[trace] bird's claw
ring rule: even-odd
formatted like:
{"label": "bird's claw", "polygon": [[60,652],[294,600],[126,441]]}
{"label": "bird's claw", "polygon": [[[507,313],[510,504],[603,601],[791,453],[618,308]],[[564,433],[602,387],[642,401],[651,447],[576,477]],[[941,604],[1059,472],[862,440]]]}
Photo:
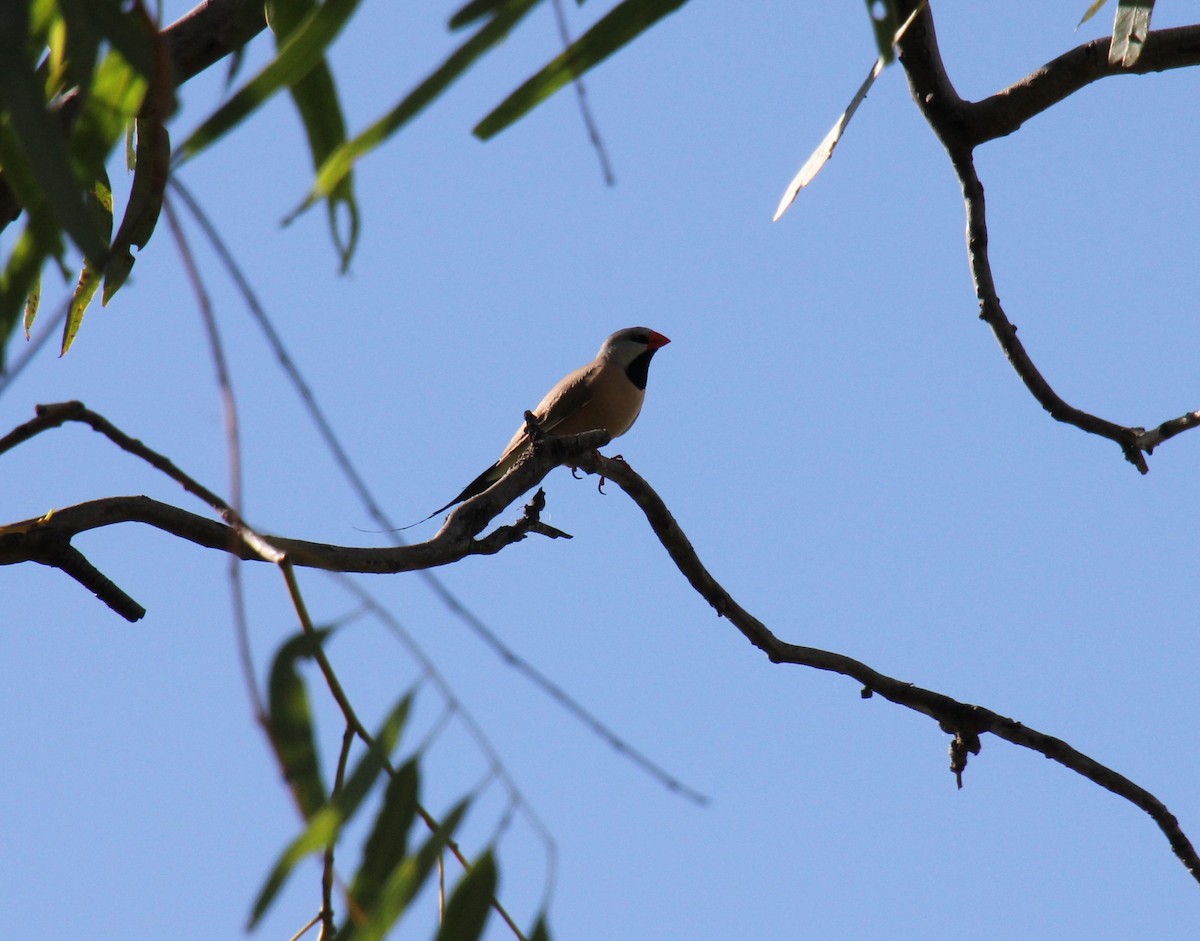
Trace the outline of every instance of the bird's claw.
{"label": "bird's claw", "polygon": [[606,478],[601,474],[598,485],[598,490],[600,494],[605,495],[604,486],[606,482]]}
{"label": "bird's claw", "polygon": [[573,478],[578,480],[583,479],[580,474],[577,473],[578,469],[575,465],[570,465],[570,470]]}

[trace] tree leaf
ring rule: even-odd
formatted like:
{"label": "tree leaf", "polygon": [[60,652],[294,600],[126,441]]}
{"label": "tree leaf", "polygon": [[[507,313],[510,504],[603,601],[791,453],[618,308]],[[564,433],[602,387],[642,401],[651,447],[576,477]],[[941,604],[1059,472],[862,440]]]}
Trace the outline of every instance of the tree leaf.
{"label": "tree leaf", "polygon": [[[81,40],[90,44],[104,38],[139,74],[149,77],[153,67],[152,40],[157,37],[152,32],[153,23],[144,14],[123,12],[120,0],[56,0],[67,27],[67,40],[71,55],[77,55],[79,51],[76,40]],[[94,52],[88,74],[95,61]]]}
{"label": "tree leaf", "polygon": [[134,263],[131,247],[143,248],[152,235],[159,217],[169,176],[170,152],[169,135],[160,113],[155,112],[149,116],[136,121],[136,154],[134,172],[130,195],[122,221],[112,245],[112,252],[105,270],[105,281],[102,302],[105,306],[127,278]]}
{"label": "tree leaf", "polygon": [[295,84],[322,61],[324,51],[340,32],[361,0],[325,0],[294,29],[269,63],[191,133],[177,150],[180,161],[193,157],[233,128],[283,87]]}
{"label": "tree leaf", "polygon": [[884,61],[885,65],[891,63],[894,57],[894,38],[899,20],[894,0],[865,0],[874,33],[879,55]]}
{"label": "tree leaf", "polygon": [[1120,0],[1115,14],[1114,25],[1108,60],[1110,66],[1132,67],[1140,56],[1149,31],[1154,0]]}
{"label": "tree leaf", "polygon": [[110,52],[103,60],[93,76],[84,105],[75,123],[75,130],[71,144],[71,152],[77,168],[91,179],[99,175],[114,147],[141,109],[149,83],[147,77],[132,67],[119,53]]}
{"label": "tree leaf", "polygon": [[550,935],[546,918],[545,911],[539,914],[532,931],[527,934],[528,941],[550,941]]}
{"label": "tree leaf", "polygon": [[336,149],[322,165],[309,195],[302,204],[288,216],[288,221],[334,191],[359,158],[381,144],[428,105],[481,56],[502,40],[539,0],[509,0],[494,18],[454,51],[443,63],[385,115],[355,137]]}
{"label": "tree leaf", "polygon": [[496,864],[492,851],[488,850],[471,867],[456,886],[447,905],[444,920],[436,937],[437,941],[476,941],[482,934],[495,896],[498,878]]}
{"label": "tree leaf", "polygon": [[[323,57],[303,78],[291,85],[289,91],[303,123],[308,141],[314,172],[318,171],[326,159],[346,138],[346,126],[332,73]],[[328,222],[332,238],[340,256],[340,265],[343,272],[347,269],[357,243],[359,231],[359,211],[353,188],[352,175],[348,173],[327,197]],[[268,22],[274,32],[278,49],[315,6],[315,0],[275,0],[269,6]],[[339,206],[346,212],[348,228],[344,238],[339,225]]]}
{"label": "tree leaf", "polygon": [[[791,205],[801,189],[808,185],[830,159],[850,120],[887,63],[881,55],[874,64],[866,79],[859,88],[846,109],[807,160],[787,187],[771,221],[777,221]],[[891,38],[892,45],[898,43],[919,14],[924,10],[928,0],[921,0],[910,13],[908,17]]]}
{"label": "tree leaf", "polygon": [[507,4],[510,0],[471,0],[452,15],[448,23],[450,30],[458,30],[487,17],[496,15],[502,7]]}
{"label": "tree leaf", "polygon": [[522,117],[542,101],[630,42],[665,16],[680,8],[688,0],[623,0],[559,55],[512,93],[473,129],[475,136],[487,140]]}
{"label": "tree leaf", "polygon": [[387,879],[406,856],[408,835],[416,815],[419,784],[418,764],[415,757],[397,770],[388,783],[383,802],[369,836],[364,845],[362,860],[351,884],[350,895],[363,912],[373,911]]}
{"label": "tree leaf", "polygon": [[876,61],[867,77],[858,90],[845,110],[803,165],[789,184],[778,205],[772,220],[777,221],[790,206],[800,191],[812,181],[831,157],[848,123],[885,66],[884,60],[881,56]]}
{"label": "tree leaf", "polygon": [[[39,271],[28,293],[26,300],[23,326],[26,340],[30,340],[30,331],[40,304],[41,294],[41,280]],[[7,336],[7,332],[0,333],[0,343],[2,343],[3,336]],[[4,357],[0,355],[0,365]]]}
{"label": "tree leaf", "polygon": [[[60,356],[66,353],[79,330],[84,314],[101,282],[102,272],[100,267],[85,259],[68,311],[60,351]],[[101,168],[101,178],[96,181],[90,199],[100,215],[106,239],[111,234],[113,215],[113,201],[107,173]],[[27,335],[32,320],[27,303],[26,328]]]}
{"label": "tree leaf", "polygon": [[101,270],[89,260],[85,260],[71,301],[67,319],[64,325],[60,356],[65,354],[73,342],[80,326],[85,312],[101,282]]}
{"label": "tree leaf", "polygon": [[298,661],[312,658],[315,648],[332,632],[321,629],[314,635],[304,631],[294,635],[281,645],[273,660],[268,683],[268,732],[288,783],[305,818],[310,820],[326,802],[327,789],[322,778],[310,703],[306,685],[297,669]]}
{"label": "tree leaf", "polygon": [[1077,29],[1092,18],[1105,4],[1108,0],[1094,0],[1084,13],[1076,27]]}
{"label": "tree leaf", "polygon": [[259,893],[253,907],[247,928],[252,930],[267,910],[297,864],[310,853],[321,851],[336,840],[343,826],[354,814],[387,764],[388,756],[395,746],[411,705],[411,694],[405,696],[394,709],[375,738],[375,747],[369,748],[341,788],[313,815],[304,831],[293,840],[280,856]]}
{"label": "tree leaf", "polygon": [[[44,203],[53,219],[89,259],[102,264],[107,251],[107,245],[84,201],[84,189],[73,171],[62,127],[57,118],[48,111],[42,88],[25,48],[30,26],[28,4],[20,2],[0,4],[0,100],[26,158],[39,198],[18,188],[13,179],[8,180],[27,209],[31,201]],[[5,165],[6,174],[9,166],[6,154]]]}
{"label": "tree leaf", "polygon": [[437,859],[449,842],[469,807],[470,799],[465,797],[446,816],[438,828],[427,840],[416,854],[407,857],[392,871],[379,894],[375,908],[361,925],[355,925],[353,918],[348,918],[334,941],[381,941],[411,903],[433,870]]}

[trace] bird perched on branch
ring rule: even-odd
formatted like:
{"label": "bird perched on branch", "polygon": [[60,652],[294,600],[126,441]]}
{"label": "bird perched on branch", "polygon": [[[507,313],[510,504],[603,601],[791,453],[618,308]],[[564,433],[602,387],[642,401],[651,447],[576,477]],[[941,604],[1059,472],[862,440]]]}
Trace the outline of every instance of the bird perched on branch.
{"label": "bird perched on branch", "polygon": [[[633,327],[618,331],[607,338],[592,361],[564,377],[548,392],[532,414],[543,432],[558,436],[571,435],[602,429],[614,439],[628,431],[638,417],[643,403],[650,362],[656,351],[671,341],[663,335],[646,327]],[[512,438],[498,460],[469,484],[451,501],[431,514],[423,522],[455,505],[481,493],[502,477],[520,458],[529,444],[528,428],[523,425]]]}

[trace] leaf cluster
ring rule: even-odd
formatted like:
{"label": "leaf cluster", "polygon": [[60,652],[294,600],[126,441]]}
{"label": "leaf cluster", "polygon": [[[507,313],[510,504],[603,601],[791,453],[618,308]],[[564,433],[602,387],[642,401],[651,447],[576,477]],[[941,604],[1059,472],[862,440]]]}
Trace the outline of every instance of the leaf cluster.
{"label": "leaf cluster", "polygon": [[[172,170],[235,130],[276,94],[286,89],[304,126],[314,173],[314,184],[288,219],[322,201],[326,205],[331,236],[344,271],[351,261],[359,236],[359,210],[353,187],[353,165],[400,130],[507,37],[543,0],[470,0],[449,17],[448,29],[467,36],[443,61],[381,115],[356,134],[348,135],[335,79],[324,55],[359,9],[361,0],[266,0],[262,22],[274,33],[275,55],[173,148],[165,125],[176,109],[176,86],[190,75],[168,30],[162,30],[142,0],[36,0],[32,3],[0,3],[0,228],[25,213],[25,226],[0,268],[0,338],[9,336],[22,319],[27,337],[39,309],[43,268],[52,260],[64,278],[69,279],[68,244],[83,255],[63,332],[61,352],[68,350],[97,291],[105,305],[131,274],[135,255],[153,236]],[[491,110],[472,130],[480,139],[490,139],[684,5],[688,0],[622,0]],[[893,1],[868,6],[887,57],[895,18]],[[122,194],[115,194],[107,167],[121,139],[131,177]],[[225,3],[229,16],[245,16],[248,3]],[[124,210],[118,225],[114,213],[115,195],[124,196]],[[241,45],[223,51],[234,55],[233,78],[241,61]]]}
{"label": "leaf cluster", "polygon": [[[460,799],[439,822],[432,820],[419,803],[419,752],[396,769],[390,762],[413,706],[413,692],[397,701],[357,762],[347,772],[343,750],[336,783],[331,791],[323,781],[309,695],[299,665],[313,656],[330,631],[298,633],[278,648],[269,679],[269,712],[266,723],[274,750],[305,822],[301,831],[281,852],[253,903],[247,929],[257,927],[300,862],[312,857],[322,858],[331,871],[334,846],[382,780],[383,796],[364,843],[356,870],[345,886],[346,911],[335,931],[338,941],[381,939],[397,924],[429,881],[471,806],[471,795]],[[473,941],[483,934],[495,897],[498,875],[493,851],[486,849],[458,881],[445,908],[438,937]],[[335,924],[331,900],[326,898],[320,920]],[[543,926],[539,926],[540,937],[548,937]],[[422,829],[429,832],[423,840],[418,838]]]}

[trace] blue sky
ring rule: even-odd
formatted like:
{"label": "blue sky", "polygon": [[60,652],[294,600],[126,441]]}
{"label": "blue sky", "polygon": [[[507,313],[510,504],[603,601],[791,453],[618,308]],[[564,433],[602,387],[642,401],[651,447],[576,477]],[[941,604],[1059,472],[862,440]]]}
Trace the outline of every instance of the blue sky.
{"label": "blue sky", "polygon": [[[861,3],[826,4],[819,21],[799,5],[692,3],[587,77],[589,96],[617,176],[606,188],[568,91],[487,145],[469,136],[473,123],[559,48],[550,9],[543,10],[416,122],[357,169],[364,238],[349,275],[340,278],[321,210],[279,226],[311,182],[297,118],[281,99],[181,174],[218,224],[375,496],[400,523],[423,517],[495,459],[525,410],[617,328],[645,323],[674,340],[655,359],[643,416],[616,448],[661,493],[716,578],[782,639],[844,652],[886,673],[992,709],[1061,738],[1152,791],[1198,836],[1195,574],[1200,432],[1170,441],[1141,478],[1112,444],[1053,422],[1023,389],[977,314],[967,270],[958,184],[895,67],[882,75],[825,172],[778,224],[769,222],[779,195],[867,73],[875,53]],[[503,663],[413,576],[360,579],[423,648],[488,738],[557,848],[550,927],[559,938],[1006,938],[1194,938],[1200,923],[1197,887],[1144,813],[1038,755],[988,737],[957,792],[937,725],[835,677],[769,663],[689,589],[628,499],[557,470],[547,481],[549,522],[574,534],[572,542],[533,540],[437,573],[507,643],[633,744],[712,800],[702,809],[663,790]],[[118,931],[183,938],[237,935],[262,878],[299,825],[252,718],[237,664],[223,557],[128,525],[79,540],[89,557],[150,610],[143,622],[126,625],[59,572],[0,567],[3,749],[0,892],[13,934],[47,939]],[[1194,109],[1197,75],[1186,72],[1100,82],[980,153],[998,292],[1036,362],[1067,401],[1117,421],[1148,426],[1196,408]],[[68,357],[45,351],[0,397],[0,426],[24,422],[36,403],[79,398],[219,492],[229,489],[221,411],[201,322],[164,224],[110,309],[91,311]],[[244,436],[247,518],[268,532],[346,544],[382,546],[213,255],[189,225],[232,364]],[[1111,11],[1073,32],[1084,5],[982,3],[936,8],[944,58],[961,94],[978,98],[1110,27]],[[7,522],[100,496],[145,493],[202,512],[178,487],[82,428],[63,428],[5,455],[0,515]],[[330,56],[352,129],[366,126],[453,48],[442,9],[369,3]],[[329,654],[368,725],[418,679],[421,669],[381,622],[363,617],[338,632]],[[502,901],[527,925],[546,891],[548,854],[536,827],[520,813],[499,842]],[[443,810],[484,775],[488,759],[456,720],[426,754],[426,803]],[[245,565],[258,671],[296,624],[277,571]],[[257,936],[286,939],[316,911],[317,870],[300,870]],[[303,572],[301,584],[317,621],[343,616],[356,602],[325,575]],[[220,68],[186,86],[176,141],[221,99]],[[505,805],[496,785],[482,796],[463,841],[481,850]],[[437,690],[424,686],[410,746],[441,712]],[[315,691],[330,763],[341,731],[330,704]],[[432,936],[433,908],[423,904],[398,937]],[[568,7],[576,34],[603,11]]]}

